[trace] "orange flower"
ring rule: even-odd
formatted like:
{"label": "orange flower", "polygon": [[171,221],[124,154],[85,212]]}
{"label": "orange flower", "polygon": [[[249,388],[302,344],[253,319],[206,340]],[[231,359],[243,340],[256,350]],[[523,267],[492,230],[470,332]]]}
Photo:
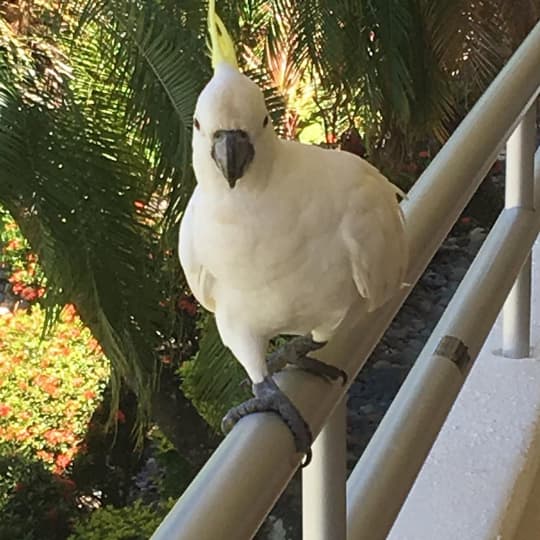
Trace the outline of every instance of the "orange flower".
{"label": "orange flower", "polygon": [[335,134],[331,133],[327,133],[326,136],[326,140],[327,144],[333,144],[337,143],[337,138]]}
{"label": "orange flower", "polygon": [[18,282],[12,282],[12,290],[14,294],[18,295],[22,292],[24,288],[24,284],[21,282],[16,281]]}
{"label": "orange flower", "polygon": [[17,270],[19,271],[15,271],[9,278],[8,281],[13,284],[13,283],[18,282],[23,279],[23,271],[21,270]]}
{"label": "orange flower", "polygon": [[20,248],[21,246],[21,244],[19,240],[17,239],[13,239],[9,241],[6,246],[6,249],[11,250],[15,250]]}
{"label": "orange flower", "polygon": [[11,411],[11,407],[6,404],[0,403],[0,417],[6,417],[10,415]]}
{"label": "orange flower", "polygon": [[46,431],[43,435],[44,439],[52,445],[55,445],[63,441],[63,435],[61,431],[55,429],[51,429]]}
{"label": "orange flower", "polygon": [[94,392],[90,390],[86,390],[83,395],[87,400],[94,399],[96,396],[95,392]]}
{"label": "orange flower", "polygon": [[21,290],[20,295],[23,299],[29,302],[34,301],[38,297],[38,293],[37,292],[33,287],[28,286],[26,287],[25,287]]}
{"label": "orange flower", "polygon": [[48,462],[52,462],[54,459],[54,455],[51,453],[44,450],[39,450],[36,454],[37,457],[43,461]]}
{"label": "orange flower", "polygon": [[23,441],[29,438],[30,438],[31,434],[29,430],[26,428],[19,430],[16,434],[15,438],[19,441]]}
{"label": "orange flower", "polygon": [[71,462],[71,457],[65,454],[61,454],[56,457],[55,462],[55,463],[58,467],[62,469],[66,469],[69,465]]}
{"label": "orange flower", "polygon": [[[59,381],[56,377],[44,374],[38,374],[34,379],[34,383],[45,392],[53,397],[57,395],[58,391],[58,387]],[[43,362],[42,365],[43,368]]]}

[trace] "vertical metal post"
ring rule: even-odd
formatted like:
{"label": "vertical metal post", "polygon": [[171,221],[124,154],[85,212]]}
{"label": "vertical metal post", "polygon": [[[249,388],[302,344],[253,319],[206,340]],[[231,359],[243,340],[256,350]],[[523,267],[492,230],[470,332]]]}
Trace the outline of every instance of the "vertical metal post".
{"label": "vertical metal post", "polygon": [[[519,207],[534,210],[534,156],[536,144],[536,106],[532,105],[507,142],[505,208]],[[503,312],[503,320],[502,345],[503,355],[512,358],[529,357],[530,346],[531,288],[531,259],[529,255],[504,305]]]}
{"label": "vertical metal post", "polygon": [[303,540],[346,540],[346,396],[338,405],[315,441],[313,445],[313,460],[303,472],[302,476],[303,510]]}

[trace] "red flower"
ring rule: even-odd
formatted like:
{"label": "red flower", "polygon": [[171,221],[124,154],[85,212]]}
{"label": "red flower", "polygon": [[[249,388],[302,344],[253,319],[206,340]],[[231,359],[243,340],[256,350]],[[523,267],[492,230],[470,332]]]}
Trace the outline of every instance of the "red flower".
{"label": "red flower", "polygon": [[44,392],[54,397],[58,392],[58,388],[57,388],[55,383],[50,381],[44,383],[41,387]]}
{"label": "red flower", "polygon": [[418,155],[419,157],[424,158],[429,158],[430,156],[429,151],[427,150],[423,150],[418,153]]}
{"label": "red flower", "polygon": [[20,293],[20,296],[25,300],[29,302],[33,301],[38,297],[38,293],[37,292],[33,287],[27,286],[28,287],[24,287]]}
{"label": "red flower", "polygon": [[326,143],[329,144],[333,144],[337,143],[337,137],[335,134],[331,133],[327,133],[326,136]]}
{"label": "red flower", "polygon": [[11,411],[11,407],[5,404],[1,403],[0,404],[0,417],[7,417],[10,413]]}
{"label": "red flower", "polygon": [[47,462],[51,462],[54,458],[53,454],[52,454],[49,452],[42,450],[41,450],[36,453],[36,456],[43,461]]}
{"label": "red flower", "polygon": [[31,437],[31,435],[30,431],[26,428],[20,430],[16,433],[15,438],[18,441],[23,441]]}
{"label": "red flower", "polygon": [[77,314],[75,306],[72,304],[67,304],[64,308],[64,318],[65,322],[70,323],[68,322],[73,322]]}
{"label": "red flower", "polygon": [[71,458],[67,455],[65,454],[61,454],[56,457],[55,462],[55,463],[59,468],[64,469],[68,467],[71,462]]}
{"label": "red flower", "polygon": [[125,423],[126,419],[125,413],[121,410],[119,409],[117,412],[116,417],[117,415],[117,421],[120,423]]}
{"label": "red flower", "polygon": [[51,429],[46,431],[43,435],[44,439],[48,442],[53,445],[57,444],[63,441],[63,434],[58,430],[55,429]]}
{"label": "red flower", "polygon": [[6,249],[10,250],[14,250],[19,249],[21,245],[19,240],[15,239],[13,239],[7,243],[6,248]]}
{"label": "red flower", "polygon": [[[43,374],[41,374],[34,377],[34,383],[45,392],[53,397],[57,394],[59,381],[56,377]],[[41,364],[40,364],[42,368],[48,366],[48,361],[42,360]]]}
{"label": "red flower", "polygon": [[134,206],[138,209],[142,209],[145,208],[145,204],[144,202],[139,200],[135,200],[134,202]]}
{"label": "red flower", "polygon": [[197,314],[197,304],[188,297],[184,296],[184,297],[180,298],[177,305],[180,310],[184,312],[193,317]]}
{"label": "red flower", "polygon": [[14,294],[18,295],[22,292],[25,287],[23,283],[18,281],[12,283],[12,290]]}
{"label": "red flower", "polygon": [[16,355],[11,358],[11,363],[17,365],[18,365],[24,361],[22,360],[24,360],[22,355]]}

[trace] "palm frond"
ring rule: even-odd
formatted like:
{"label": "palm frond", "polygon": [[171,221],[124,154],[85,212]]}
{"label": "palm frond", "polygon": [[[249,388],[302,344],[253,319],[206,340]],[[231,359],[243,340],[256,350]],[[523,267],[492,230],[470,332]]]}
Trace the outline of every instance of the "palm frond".
{"label": "palm frond", "polygon": [[181,374],[183,381],[183,389],[187,396],[191,399],[203,416],[215,430],[219,430],[221,421],[226,412],[233,406],[243,401],[249,397],[249,391],[240,384],[246,379],[246,373],[229,350],[224,347],[219,336],[213,315],[209,316],[204,324],[204,334],[199,344],[199,351],[194,359],[184,363],[181,368]]}
{"label": "palm frond", "polygon": [[[48,279],[48,305],[73,302],[111,360],[116,381],[125,380],[138,392],[142,409],[147,415],[151,394],[155,391],[158,360],[157,351],[166,339],[173,323],[169,312],[159,305],[167,297],[167,278],[160,267],[159,238],[150,217],[138,203],[149,198],[147,175],[148,163],[139,144],[128,140],[122,124],[112,112],[95,114],[96,95],[87,94],[85,98],[60,104],[48,102],[42,95],[44,104],[28,103],[9,79],[9,65],[3,64],[0,70],[6,80],[0,86],[0,202],[9,209],[40,258]],[[84,79],[80,70],[75,92],[83,95]]]}
{"label": "palm frond", "polygon": [[79,39],[74,45],[81,48],[84,28],[99,29],[99,47],[106,59],[108,80],[114,81],[125,108],[124,115],[125,129],[136,135],[145,145],[147,154],[151,160],[155,190],[170,202],[167,217],[175,224],[194,186],[194,180],[190,165],[190,153],[192,117],[197,97],[209,75],[209,63],[200,61],[201,52],[206,50],[205,43],[204,9],[200,2],[184,2],[180,8],[179,3],[150,1],[144,3],[125,0],[120,2],[89,3],[90,8],[83,9],[82,14],[85,26],[79,29]]}

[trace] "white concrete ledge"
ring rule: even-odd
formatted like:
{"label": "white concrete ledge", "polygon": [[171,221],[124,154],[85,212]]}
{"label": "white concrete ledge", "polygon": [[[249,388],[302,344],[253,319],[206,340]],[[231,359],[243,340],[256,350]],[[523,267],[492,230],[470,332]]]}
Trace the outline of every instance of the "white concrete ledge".
{"label": "white concrete ledge", "polygon": [[516,359],[503,358],[498,352],[501,346],[501,324],[499,319],[487,340],[389,535],[388,540],[539,540],[540,534],[540,249],[538,239],[533,254],[533,322],[531,330],[533,347],[532,358]]}

